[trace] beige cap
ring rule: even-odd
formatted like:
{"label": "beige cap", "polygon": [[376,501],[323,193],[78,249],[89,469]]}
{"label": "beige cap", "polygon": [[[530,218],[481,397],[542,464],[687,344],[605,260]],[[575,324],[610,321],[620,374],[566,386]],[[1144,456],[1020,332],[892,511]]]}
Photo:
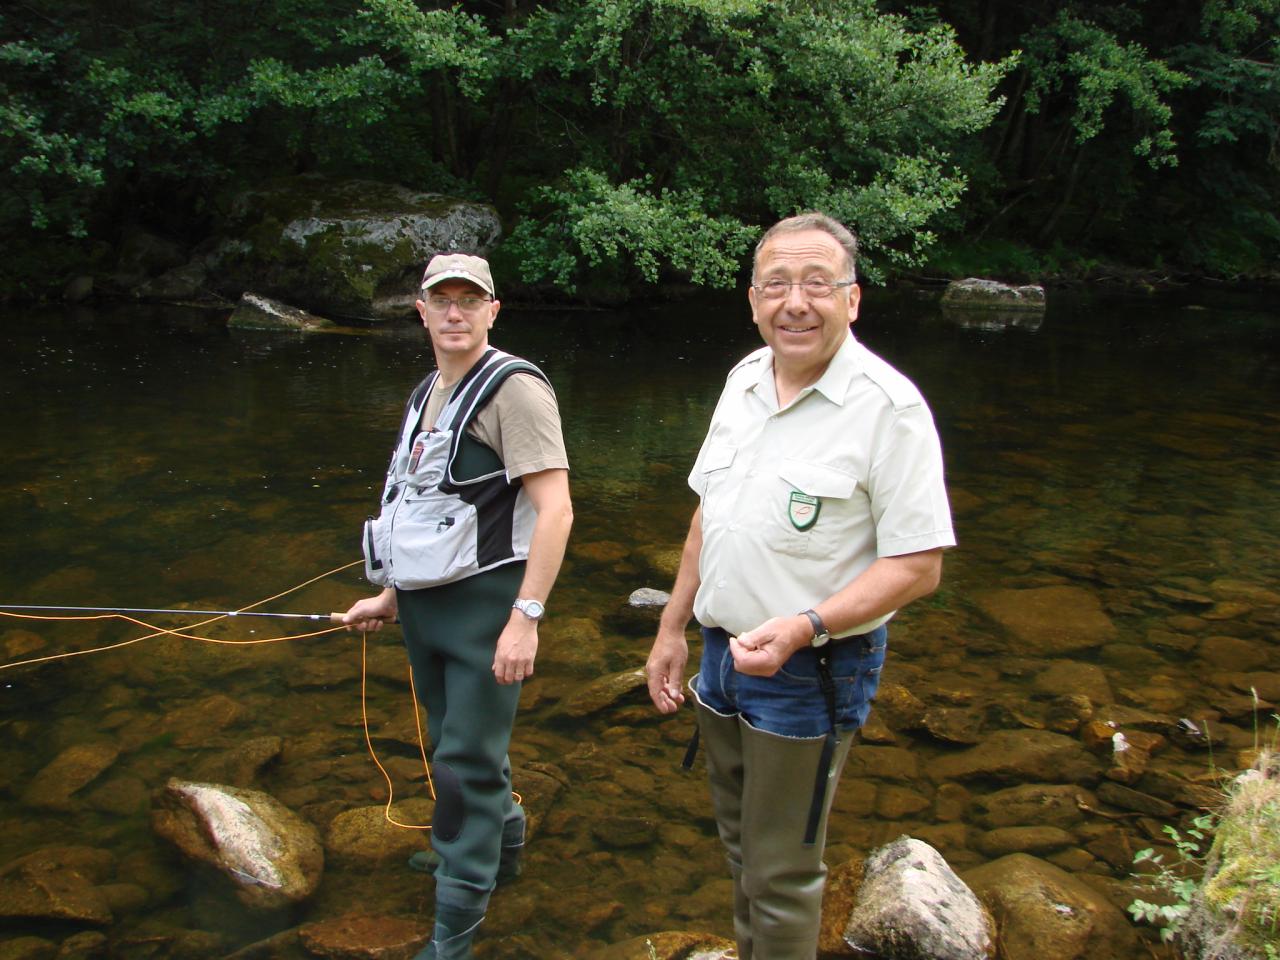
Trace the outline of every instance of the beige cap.
{"label": "beige cap", "polygon": [[450,279],[457,279],[470,282],[480,287],[491,296],[496,295],[488,262],[481,257],[458,253],[445,254],[441,253],[433,257],[427,265],[420,288],[425,291],[438,283]]}

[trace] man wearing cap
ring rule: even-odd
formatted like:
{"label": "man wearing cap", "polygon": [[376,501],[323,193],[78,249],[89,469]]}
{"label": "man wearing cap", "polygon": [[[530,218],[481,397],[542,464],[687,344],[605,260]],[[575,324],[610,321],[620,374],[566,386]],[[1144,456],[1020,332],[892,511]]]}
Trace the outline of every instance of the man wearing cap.
{"label": "man wearing cap", "polygon": [[646,667],[650,695],[659,712],[673,713],[684,700],[682,681],[688,653],[684,630],[695,615],[704,637],[700,671],[690,682],[706,757],[715,817],[734,883],[734,929],[741,960],[814,960],[819,932],[827,813],[852,737],[867,718],[886,653],[886,623],[899,607],[937,588],[943,548],[954,545],[938,439],[928,407],[913,384],[851,336],[860,298],[855,276],[856,240],[844,226],[824,215],[810,212],[783,220],[765,233],[756,249],[749,303],[765,347],[747,356],[730,373],[688,482],[699,496],[676,579]]}
{"label": "man wearing cap", "polygon": [[507,752],[522,682],[533,674],[538,644],[538,622],[562,561],[572,521],[567,462],[555,396],[545,376],[532,364],[489,346],[488,335],[500,310],[488,263],[477,256],[441,253],[428,263],[416,304],[434,351],[437,369],[419,384],[409,399],[388,472],[379,516],[368,521],[362,538],[367,578],[384,588],[378,596],[356,602],[343,617],[351,629],[374,630],[399,616],[418,696],[427,709],[435,799],[430,851],[413,856],[411,866],[436,872],[436,912],[432,939],[417,960],[471,958],[471,945],[497,881],[517,875],[524,838],[524,813],[513,799]]}

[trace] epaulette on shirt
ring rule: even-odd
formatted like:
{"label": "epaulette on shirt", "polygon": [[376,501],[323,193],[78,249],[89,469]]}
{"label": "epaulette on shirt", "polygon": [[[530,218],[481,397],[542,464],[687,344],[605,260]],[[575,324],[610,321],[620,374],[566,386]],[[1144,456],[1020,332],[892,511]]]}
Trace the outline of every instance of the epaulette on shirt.
{"label": "epaulette on shirt", "polygon": [[858,343],[861,363],[861,372],[884,392],[893,406],[896,413],[924,404],[923,396],[915,385],[905,376],[882,359]]}
{"label": "epaulette on shirt", "polygon": [[754,351],[746,356],[735,365],[729,372],[726,379],[730,379],[740,371],[750,366],[756,365],[760,363],[770,355],[770,348],[767,345]]}

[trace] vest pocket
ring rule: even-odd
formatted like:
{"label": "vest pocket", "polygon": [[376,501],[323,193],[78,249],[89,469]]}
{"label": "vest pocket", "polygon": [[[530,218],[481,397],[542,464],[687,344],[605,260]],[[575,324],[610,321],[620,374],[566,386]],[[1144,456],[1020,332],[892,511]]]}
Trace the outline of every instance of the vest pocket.
{"label": "vest pocket", "polygon": [[364,524],[362,538],[362,551],[364,556],[366,579],[375,585],[384,587],[391,585],[390,571],[388,563],[390,548],[390,524],[384,515],[376,518],[370,516]]}
{"label": "vest pocket", "polygon": [[392,576],[396,586],[405,589],[418,589],[448,582],[465,572],[475,572],[477,557],[475,506],[431,490],[406,495],[395,516],[393,537],[390,541]]}

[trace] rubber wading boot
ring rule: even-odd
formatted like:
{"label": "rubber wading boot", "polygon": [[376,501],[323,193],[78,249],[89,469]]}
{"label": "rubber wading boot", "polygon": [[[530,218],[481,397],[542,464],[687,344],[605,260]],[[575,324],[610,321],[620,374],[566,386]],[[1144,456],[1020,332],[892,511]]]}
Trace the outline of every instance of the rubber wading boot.
{"label": "rubber wading boot", "polygon": [[472,960],[473,955],[471,947],[477,931],[484,917],[484,911],[459,910],[437,905],[434,930],[431,941],[415,956],[413,960]]}
{"label": "rubber wading boot", "polygon": [[[741,820],[743,869],[742,888],[749,902],[751,955],[757,960],[815,960],[821,919],[821,902],[827,869],[823,861],[828,814],[843,765],[856,734],[853,730],[840,735],[828,773],[826,790],[815,843],[805,846],[804,840],[810,809],[810,787],[815,781],[824,738],[794,739],[758,730],[740,720],[745,777]],[[784,785],[795,785],[800,789],[788,790]]]}
{"label": "rubber wading boot", "polygon": [[[525,819],[521,816],[508,821],[504,826],[502,843],[496,881],[499,886],[514,880],[522,873],[522,856],[524,844]],[[415,871],[433,875],[441,862],[439,856],[432,848],[412,853],[408,861],[408,866]]]}
{"label": "rubber wading boot", "polygon": [[734,883],[734,931],[740,960],[752,960],[752,947],[749,903],[742,886],[741,801],[744,780],[741,735],[738,717],[721,715],[699,703],[694,694],[700,735],[705,753],[713,808],[718,829]]}

